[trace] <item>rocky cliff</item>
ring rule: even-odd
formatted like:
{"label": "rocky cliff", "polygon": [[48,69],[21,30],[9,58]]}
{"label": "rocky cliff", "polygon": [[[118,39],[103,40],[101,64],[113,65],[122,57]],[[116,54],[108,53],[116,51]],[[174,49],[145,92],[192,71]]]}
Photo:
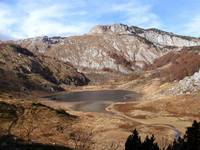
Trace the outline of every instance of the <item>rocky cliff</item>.
{"label": "rocky cliff", "polygon": [[53,57],[57,58],[62,61],[71,63],[81,71],[89,69],[98,70],[98,71],[105,70],[109,70],[121,72],[126,74],[142,68],[147,65],[152,64],[155,59],[165,54],[170,51],[176,51],[180,50],[184,46],[189,46],[200,45],[200,39],[196,38],[181,36],[175,34],[162,31],[155,29],[144,29],[132,26],[130,27],[126,25],[120,24],[113,24],[115,25],[101,26],[97,26],[92,29],[89,33],[81,36],[63,37],[47,37],[47,36],[16,41],[16,43],[20,45],[25,48],[29,49],[33,52],[40,53]]}

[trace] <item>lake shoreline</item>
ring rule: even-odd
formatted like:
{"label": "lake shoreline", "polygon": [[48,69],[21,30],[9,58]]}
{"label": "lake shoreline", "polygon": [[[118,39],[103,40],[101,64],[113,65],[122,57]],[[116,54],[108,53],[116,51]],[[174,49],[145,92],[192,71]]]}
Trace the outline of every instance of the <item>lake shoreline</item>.
{"label": "lake shoreline", "polygon": [[93,112],[106,112],[106,107],[107,107],[113,103],[118,102],[135,101],[142,95],[133,91],[125,90],[113,89],[115,90],[108,89],[110,90],[104,90],[88,91],[90,90],[69,92],[64,93],[64,92],[49,96],[45,97],[45,99],[48,99],[52,101],[62,102],[71,103],[72,107],[72,109],[76,111]]}

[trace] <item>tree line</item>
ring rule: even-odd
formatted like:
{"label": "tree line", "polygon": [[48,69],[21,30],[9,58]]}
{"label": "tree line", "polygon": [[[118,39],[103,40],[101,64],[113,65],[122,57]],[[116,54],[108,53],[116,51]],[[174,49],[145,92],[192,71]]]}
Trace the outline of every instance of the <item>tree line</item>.
{"label": "tree line", "polygon": [[132,133],[127,139],[126,143],[125,144],[125,150],[200,150],[200,122],[194,121],[191,127],[188,127],[186,131],[184,136],[177,139],[175,139],[173,143],[164,148],[160,148],[156,141],[155,137],[152,135],[151,137],[147,136],[146,137],[144,141],[141,141],[141,138],[137,130],[135,129]]}

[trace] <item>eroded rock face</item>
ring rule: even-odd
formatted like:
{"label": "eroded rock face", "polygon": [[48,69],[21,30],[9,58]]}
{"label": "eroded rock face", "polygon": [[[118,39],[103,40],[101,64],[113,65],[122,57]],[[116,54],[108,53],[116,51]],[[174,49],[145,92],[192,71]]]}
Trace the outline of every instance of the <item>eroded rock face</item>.
{"label": "eroded rock face", "polygon": [[[29,39],[18,41],[17,43],[35,53],[36,52],[42,53],[46,55],[55,57],[63,61],[72,63],[76,67],[80,69],[80,70],[90,68],[88,69],[103,70],[106,68],[116,71],[124,73],[130,73],[135,70],[142,68],[147,64],[152,63],[154,59],[162,55],[161,49],[157,47],[152,43],[148,41],[143,38],[136,36],[129,35],[109,34],[105,34],[107,35],[101,34],[103,35],[88,35],[72,37],[66,37],[60,42],[53,44],[48,43],[50,42],[44,42],[43,38]],[[111,56],[113,55],[118,56],[118,58]],[[121,57],[123,59],[117,59]]]}
{"label": "eroded rock face", "polygon": [[101,26],[97,26],[92,29],[88,34],[80,36],[64,37],[43,37],[33,38],[22,40],[16,41],[16,43],[21,45],[21,46],[30,50],[35,53],[39,52],[49,56],[57,58],[62,61],[71,63],[80,70],[84,70],[91,69],[100,71],[103,70],[111,70],[120,72],[128,74],[138,69],[144,68],[144,66],[151,64],[155,59],[171,51],[176,51],[181,50],[181,46],[187,46],[200,45],[200,41],[198,38],[194,38],[176,35],[175,34],[162,31],[155,29],[144,29],[133,26],[130,27],[126,25],[120,24],[113,24],[115,25]]}

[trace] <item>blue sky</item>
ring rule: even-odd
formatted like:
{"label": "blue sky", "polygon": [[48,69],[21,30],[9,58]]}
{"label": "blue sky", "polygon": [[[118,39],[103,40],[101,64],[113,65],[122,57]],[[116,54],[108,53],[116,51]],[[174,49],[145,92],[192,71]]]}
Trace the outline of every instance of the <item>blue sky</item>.
{"label": "blue sky", "polygon": [[137,26],[145,28],[158,28],[164,30],[181,34],[200,37],[200,0],[0,0],[0,39],[16,39],[47,35],[50,36],[62,36],[77,35],[86,33],[94,26],[98,24],[109,24],[120,23]]}

